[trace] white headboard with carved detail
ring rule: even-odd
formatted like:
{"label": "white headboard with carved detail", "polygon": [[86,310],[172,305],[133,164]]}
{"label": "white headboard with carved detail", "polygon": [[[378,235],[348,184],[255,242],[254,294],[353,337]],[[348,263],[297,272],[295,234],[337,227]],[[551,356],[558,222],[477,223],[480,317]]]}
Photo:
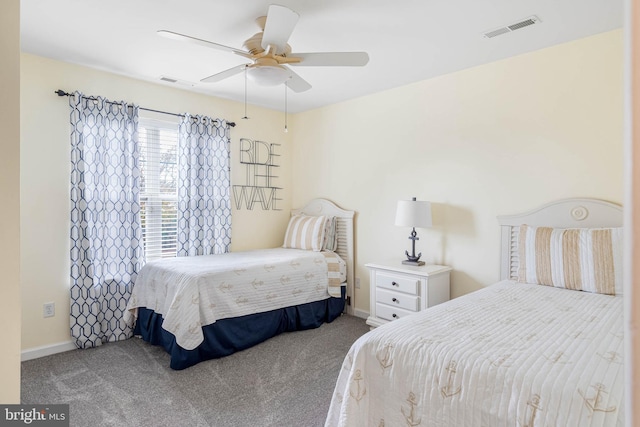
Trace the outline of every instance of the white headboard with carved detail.
{"label": "white headboard with carved detail", "polygon": [[[312,199],[305,207],[298,209],[293,209],[291,214],[303,214],[313,216],[333,216],[337,218],[338,247],[336,253],[345,261],[347,268],[347,285],[346,294],[353,301],[355,277],[354,262],[354,218],[355,212],[342,209],[330,201],[325,199]],[[354,307],[352,302],[352,305],[347,305],[347,314],[353,314]]]}
{"label": "white headboard with carved detail", "polygon": [[501,268],[500,279],[517,279],[518,262],[518,242],[519,226],[523,224],[540,227],[571,228],[621,227],[623,222],[623,211],[620,205],[598,199],[578,198],[570,198],[556,201],[546,204],[538,208],[521,214],[498,216],[498,221],[501,227]]}

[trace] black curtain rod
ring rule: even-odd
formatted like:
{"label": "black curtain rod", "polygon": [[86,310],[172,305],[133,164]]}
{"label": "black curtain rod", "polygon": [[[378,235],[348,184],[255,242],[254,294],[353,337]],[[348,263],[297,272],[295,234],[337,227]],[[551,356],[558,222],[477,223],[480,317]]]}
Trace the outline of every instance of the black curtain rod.
{"label": "black curtain rod", "polygon": [[[152,109],[142,107],[138,107],[139,109],[147,111],[176,116],[181,117],[185,117],[185,115],[181,114],[163,111]],[[66,96],[73,96],[73,94],[64,91],[59,89],[60,90],[54,91],[59,97]],[[231,127],[235,127],[236,124],[233,122],[226,122]],[[85,97],[88,99],[93,100],[98,100],[94,97]],[[117,102],[107,101],[108,103],[113,104],[118,104]]]}

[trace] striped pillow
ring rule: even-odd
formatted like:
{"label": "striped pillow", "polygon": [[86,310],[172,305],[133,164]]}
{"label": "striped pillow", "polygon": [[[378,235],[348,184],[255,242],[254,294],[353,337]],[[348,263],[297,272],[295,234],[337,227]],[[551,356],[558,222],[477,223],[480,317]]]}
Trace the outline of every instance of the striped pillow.
{"label": "striped pillow", "polygon": [[325,216],[315,216],[293,215],[290,219],[285,235],[283,247],[288,248],[301,249],[317,251],[321,251],[324,239],[326,218]]}
{"label": "striped pillow", "polygon": [[569,289],[612,295],[622,294],[622,228],[603,228],[559,229],[547,227],[533,227],[521,224],[519,238],[519,259],[518,282],[533,283]]}

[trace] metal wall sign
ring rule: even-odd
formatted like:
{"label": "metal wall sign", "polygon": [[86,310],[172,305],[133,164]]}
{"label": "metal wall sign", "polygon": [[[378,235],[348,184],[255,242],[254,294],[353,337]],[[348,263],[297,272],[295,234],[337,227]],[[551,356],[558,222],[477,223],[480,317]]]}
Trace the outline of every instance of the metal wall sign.
{"label": "metal wall sign", "polygon": [[271,143],[245,138],[240,138],[240,163],[245,169],[245,175],[244,184],[233,185],[233,195],[237,210],[245,208],[251,211],[256,203],[264,210],[281,210],[278,206],[278,202],[283,199],[278,198],[278,191],[283,189],[273,183],[279,177],[273,173],[279,166],[278,159],[281,155],[276,152],[280,144]]}

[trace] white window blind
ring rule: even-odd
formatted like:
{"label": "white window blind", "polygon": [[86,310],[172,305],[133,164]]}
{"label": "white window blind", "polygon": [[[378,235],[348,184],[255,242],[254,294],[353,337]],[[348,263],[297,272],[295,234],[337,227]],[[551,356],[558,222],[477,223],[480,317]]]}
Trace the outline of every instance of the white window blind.
{"label": "white window blind", "polygon": [[140,199],[142,212],[141,217],[146,261],[176,256],[177,195],[177,180],[178,176],[177,159],[178,124],[172,122],[141,118],[139,124],[140,163],[141,171],[141,188]]}

